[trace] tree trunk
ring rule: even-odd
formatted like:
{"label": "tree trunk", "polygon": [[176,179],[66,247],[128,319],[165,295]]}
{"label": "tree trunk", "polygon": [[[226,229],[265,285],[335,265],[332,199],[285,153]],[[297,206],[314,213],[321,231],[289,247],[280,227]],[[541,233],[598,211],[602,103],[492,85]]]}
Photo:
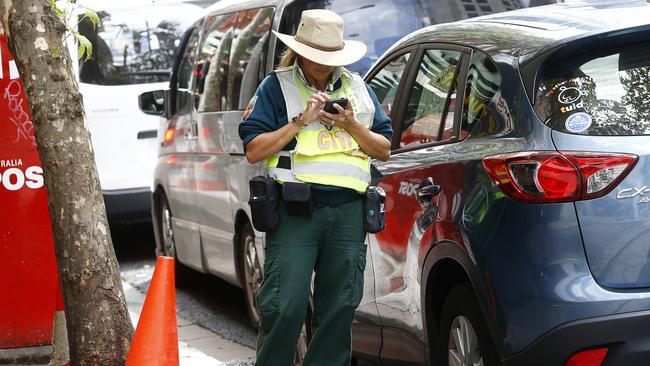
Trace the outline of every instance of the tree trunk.
{"label": "tree trunk", "polygon": [[[65,29],[62,19],[56,15],[49,0],[0,0],[0,9],[11,49],[17,63],[29,103],[49,198],[49,209],[62,287],[72,365],[122,365],[126,359],[133,331],[128,312],[108,225],[89,135],[85,125],[82,99],[72,68],[72,61],[63,40]],[[63,51],[55,52],[60,47]]]}

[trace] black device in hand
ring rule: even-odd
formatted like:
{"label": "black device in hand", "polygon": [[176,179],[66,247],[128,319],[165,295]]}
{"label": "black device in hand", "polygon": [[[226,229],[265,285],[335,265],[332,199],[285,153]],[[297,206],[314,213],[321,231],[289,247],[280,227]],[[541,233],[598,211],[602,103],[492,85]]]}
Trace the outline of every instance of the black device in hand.
{"label": "black device in hand", "polygon": [[339,105],[343,108],[345,109],[346,108],[348,103],[348,99],[346,98],[341,98],[339,99],[327,100],[323,109],[326,112],[333,114],[337,114],[339,113],[337,109],[334,106],[335,103]]}

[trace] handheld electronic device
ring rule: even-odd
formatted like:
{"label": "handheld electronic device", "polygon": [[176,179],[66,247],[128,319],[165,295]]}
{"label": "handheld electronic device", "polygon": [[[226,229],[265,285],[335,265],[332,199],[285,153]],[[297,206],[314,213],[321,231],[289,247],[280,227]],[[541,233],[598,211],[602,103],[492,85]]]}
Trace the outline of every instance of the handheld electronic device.
{"label": "handheld electronic device", "polygon": [[346,108],[348,103],[348,99],[346,98],[341,98],[339,99],[327,100],[323,109],[326,112],[334,114],[338,114],[339,113],[337,109],[334,106],[335,103],[339,105],[343,108]]}

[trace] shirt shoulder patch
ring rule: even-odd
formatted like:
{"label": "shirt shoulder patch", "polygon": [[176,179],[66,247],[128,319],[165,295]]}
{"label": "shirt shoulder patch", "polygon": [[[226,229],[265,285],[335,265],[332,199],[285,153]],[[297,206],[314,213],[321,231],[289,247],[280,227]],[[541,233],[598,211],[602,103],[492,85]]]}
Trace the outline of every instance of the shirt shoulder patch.
{"label": "shirt shoulder patch", "polygon": [[241,122],[245,122],[250,115],[253,111],[255,107],[256,102],[258,98],[258,97],[256,94],[250,101],[246,107],[243,114]]}

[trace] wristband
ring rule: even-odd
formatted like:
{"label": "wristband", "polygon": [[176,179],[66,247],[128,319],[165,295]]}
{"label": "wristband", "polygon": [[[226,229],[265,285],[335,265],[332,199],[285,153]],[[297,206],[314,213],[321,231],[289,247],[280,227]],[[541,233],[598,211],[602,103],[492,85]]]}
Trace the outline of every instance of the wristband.
{"label": "wristband", "polygon": [[299,113],[299,114],[293,117],[290,121],[292,123],[297,125],[301,128],[305,127],[305,125],[302,121],[301,119],[302,117],[302,113]]}

